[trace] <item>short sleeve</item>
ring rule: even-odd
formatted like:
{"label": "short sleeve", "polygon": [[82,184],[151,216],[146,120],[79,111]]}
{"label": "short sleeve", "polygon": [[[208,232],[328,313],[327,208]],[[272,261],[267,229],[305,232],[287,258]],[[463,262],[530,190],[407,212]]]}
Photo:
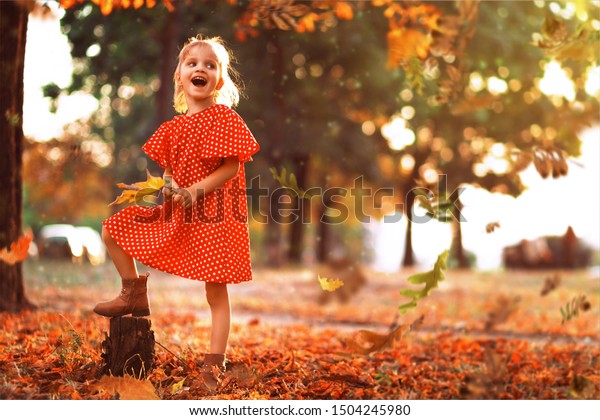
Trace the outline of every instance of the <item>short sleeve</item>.
{"label": "short sleeve", "polygon": [[251,156],[259,151],[260,147],[249,129],[241,117],[233,110],[227,109],[218,119],[202,149],[202,157],[207,158],[237,156],[240,162],[246,162],[252,160]]}
{"label": "short sleeve", "polygon": [[170,140],[170,122],[164,122],[146,142],[142,147],[142,149],[151,159],[159,164],[163,168],[170,166],[169,154]]}

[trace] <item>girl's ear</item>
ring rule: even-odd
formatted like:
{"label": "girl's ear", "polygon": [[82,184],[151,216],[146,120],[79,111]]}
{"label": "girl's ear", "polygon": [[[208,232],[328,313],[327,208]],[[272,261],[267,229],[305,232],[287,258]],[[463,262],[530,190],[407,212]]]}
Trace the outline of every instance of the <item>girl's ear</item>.
{"label": "girl's ear", "polygon": [[224,85],[224,81],[223,78],[220,78],[219,81],[216,86],[216,90],[220,90],[223,86]]}

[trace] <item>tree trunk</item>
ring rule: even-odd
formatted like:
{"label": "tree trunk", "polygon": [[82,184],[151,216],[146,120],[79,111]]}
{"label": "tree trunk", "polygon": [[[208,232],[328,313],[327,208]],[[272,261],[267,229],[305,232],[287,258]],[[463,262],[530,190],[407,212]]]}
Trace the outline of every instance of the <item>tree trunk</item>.
{"label": "tree trunk", "polygon": [[327,214],[327,209],[332,205],[331,196],[323,195],[323,201],[319,215],[317,230],[317,242],[316,257],[318,262],[323,263],[327,262],[329,259],[329,255],[331,247],[331,228],[329,222],[329,217]]}
{"label": "tree trunk", "polygon": [[174,11],[167,14],[164,32],[162,32],[159,41],[161,46],[160,79],[160,87],[157,93],[156,99],[158,124],[171,119],[174,112],[172,102],[174,92],[173,79],[173,74],[175,70],[176,62],[174,59],[178,53],[178,41],[181,27],[180,20],[180,8],[176,7]]}
{"label": "tree trunk", "polygon": [[[23,134],[22,128],[23,104],[23,75],[28,13],[25,2],[0,1],[0,25],[1,29],[0,56],[0,126],[0,181],[3,185],[0,189],[0,249],[9,246],[18,239],[21,233],[22,215],[22,156]],[[19,311],[32,306],[25,295],[21,262],[11,266],[0,260],[0,311]]]}
{"label": "tree trunk", "polygon": [[[452,221],[454,229],[453,242],[452,246],[453,250],[453,254],[457,261],[459,268],[469,268],[469,262],[466,256],[462,240],[462,228],[460,220],[459,221],[455,217]],[[463,206],[460,200],[458,199],[454,202],[459,212],[462,211]]]}
{"label": "tree trunk", "polygon": [[[284,99],[285,92],[282,85],[284,78],[283,48],[280,41],[278,31],[270,31],[271,39],[267,46],[267,52],[270,57],[271,70],[273,83],[273,108],[276,112],[274,119],[270,122],[271,130],[271,152],[269,157],[272,165],[279,171],[283,160],[283,151],[282,146],[285,133],[284,122],[286,115],[286,105]],[[279,195],[273,192],[280,186],[273,182],[270,189],[269,199],[271,208],[268,214],[266,244],[269,257],[269,265],[275,267],[279,266],[284,263],[284,254],[282,246],[282,223],[272,210],[278,208],[278,203]]]}
{"label": "tree trunk", "polygon": [[412,217],[412,213],[415,202],[415,196],[413,192],[409,191],[406,196],[406,201],[407,227],[405,239],[405,250],[402,265],[404,267],[410,267],[414,266],[415,262],[413,253],[412,240],[412,224],[413,226]]}
{"label": "tree trunk", "polygon": [[149,319],[138,317],[116,317],[110,319],[110,335],[106,337],[102,344],[102,357],[106,363],[102,372],[116,376],[122,376],[126,374],[136,377],[145,377],[150,373],[154,366],[154,350],[155,344],[154,333],[151,329],[151,323]]}
{"label": "tree trunk", "polygon": [[[300,263],[302,258],[304,235],[304,212],[311,209],[304,207],[307,205],[307,201],[302,199],[299,197],[293,197],[292,200],[295,208],[300,209],[293,214],[297,219],[292,222],[290,232],[288,257],[290,262],[295,263]],[[294,168],[298,184],[300,188],[306,188],[306,178],[308,162],[308,158],[305,156],[300,156],[296,155],[294,158]]]}

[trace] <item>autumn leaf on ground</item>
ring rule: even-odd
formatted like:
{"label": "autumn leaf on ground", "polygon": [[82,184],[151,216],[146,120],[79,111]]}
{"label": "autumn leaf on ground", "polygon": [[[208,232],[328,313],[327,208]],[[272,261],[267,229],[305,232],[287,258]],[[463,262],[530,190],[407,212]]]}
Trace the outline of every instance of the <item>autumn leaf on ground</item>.
{"label": "autumn leaf on ground", "polygon": [[410,302],[403,304],[399,307],[400,312],[404,313],[410,309],[415,308],[419,300],[429,295],[432,289],[438,287],[438,283],[445,279],[444,272],[449,251],[445,250],[438,257],[433,269],[429,271],[412,275],[406,280],[412,284],[425,284],[424,288],[420,290],[408,289],[401,290],[400,294],[405,297],[412,299]]}
{"label": "autumn leaf on ground", "polygon": [[584,312],[590,310],[591,306],[585,295],[580,295],[575,298],[571,301],[567,303],[564,309],[560,307],[560,311],[563,318],[561,324],[563,324],[568,321],[577,316],[579,316],[580,311]]}
{"label": "autumn leaf on ground", "polygon": [[10,244],[11,245],[0,250],[0,260],[4,261],[6,264],[13,265],[26,259],[28,255],[28,249],[33,237],[31,231],[28,231],[16,241]]}
{"label": "autumn leaf on ground", "polygon": [[183,389],[183,385],[186,378],[184,378],[179,381],[173,384],[171,388],[171,395],[173,395],[182,390]]}
{"label": "autumn leaf on ground", "polygon": [[96,389],[105,391],[112,395],[118,394],[120,400],[158,400],[153,384],[148,380],[139,380],[127,375],[123,377],[104,376],[94,385]]}
{"label": "autumn leaf on ground", "polygon": [[584,376],[577,375],[575,372],[569,372],[573,375],[570,383],[569,390],[570,394],[575,398],[579,398],[588,399],[593,398],[593,383],[589,379]]}
{"label": "autumn leaf on ground", "polygon": [[557,288],[561,281],[560,275],[556,274],[554,275],[546,278],[544,284],[544,285],[540,293],[541,296],[545,296]]}
{"label": "autumn leaf on ground", "polygon": [[344,285],[344,282],[338,279],[331,279],[318,275],[318,280],[321,287],[324,291],[327,291],[332,292],[341,287]]}
{"label": "autumn leaf on ground", "polygon": [[[149,204],[153,201],[154,195],[164,187],[166,182],[162,177],[154,177],[147,170],[147,180],[143,182],[139,182],[134,184],[130,184],[118,183],[117,186],[125,190],[122,194],[113,201],[109,206],[120,204],[125,202],[131,204],[129,203],[143,204],[141,203]],[[146,201],[146,197],[151,196],[148,201]]]}
{"label": "autumn leaf on ground", "polygon": [[381,351],[393,348],[395,343],[400,341],[405,334],[413,328],[420,324],[424,318],[422,316],[410,324],[397,326],[392,332],[385,334],[381,334],[366,330],[360,330],[347,340],[346,343],[350,348],[354,352],[366,355],[376,351]]}

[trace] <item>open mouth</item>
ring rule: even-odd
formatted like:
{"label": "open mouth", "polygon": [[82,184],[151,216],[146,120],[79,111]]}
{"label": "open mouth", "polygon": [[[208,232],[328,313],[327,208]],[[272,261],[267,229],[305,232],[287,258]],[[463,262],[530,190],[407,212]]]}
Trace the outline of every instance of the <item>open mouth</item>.
{"label": "open mouth", "polygon": [[207,84],[207,80],[201,77],[194,77],[192,80],[192,84],[195,86],[204,86]]}

